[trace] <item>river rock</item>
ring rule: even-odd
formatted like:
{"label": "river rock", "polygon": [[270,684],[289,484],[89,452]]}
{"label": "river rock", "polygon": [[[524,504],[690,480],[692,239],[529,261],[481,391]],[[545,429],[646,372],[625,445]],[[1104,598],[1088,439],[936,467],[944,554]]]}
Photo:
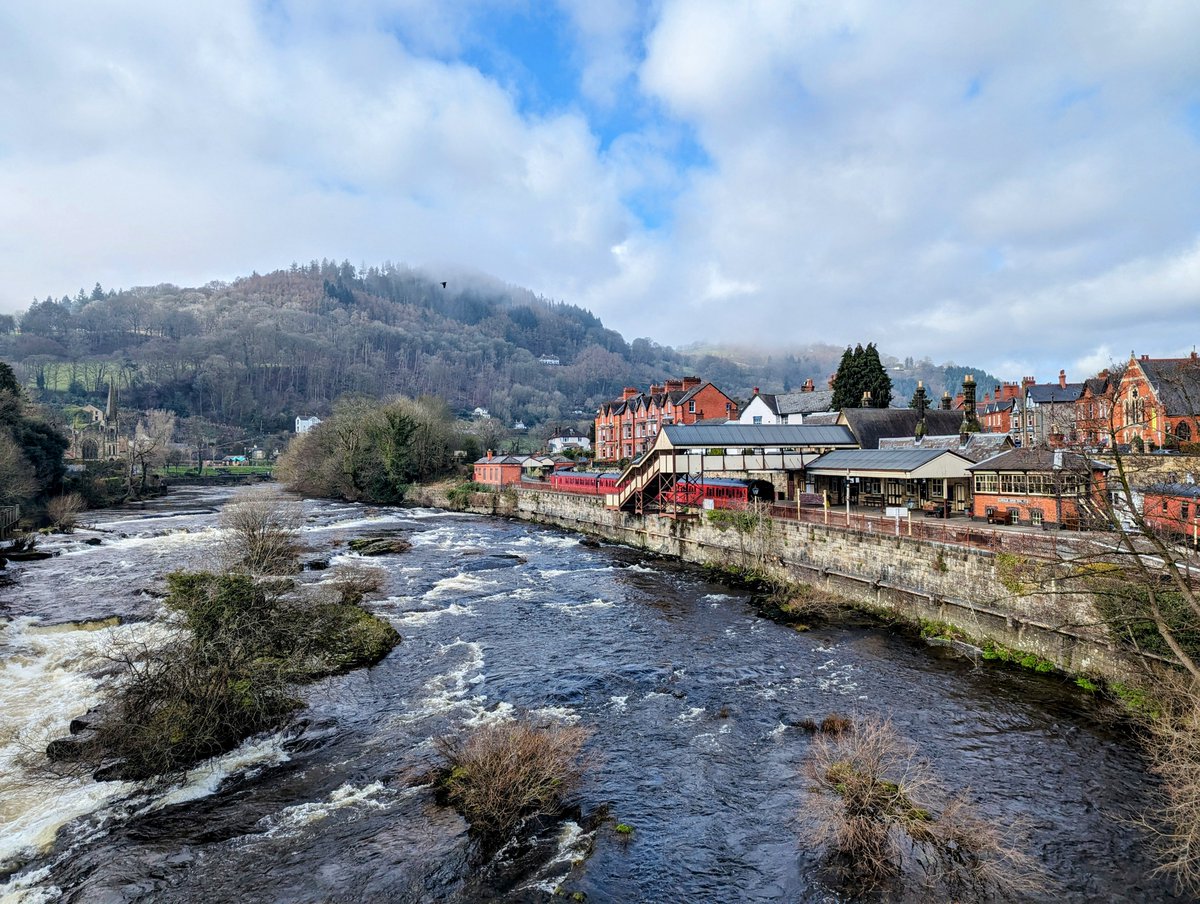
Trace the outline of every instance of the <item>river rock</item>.
{"label": "river rock", "polygon": [[382,537],[378,538],[360,538],[349,540],[349,549],[363,556],[378,556],[405,552],[411,548],[411,544],[408,540],[401,537]]}
{"label": "river rock", "polygon": [[329,559],[313,559],[304,563],[304,567],[309,570],[326,570],[329,566]]}
{"label": "river rock", "polygon": [[84,544],[91,546],[98,546],[102,544],[102,539],[98,537],[90,537],[84,540]]}

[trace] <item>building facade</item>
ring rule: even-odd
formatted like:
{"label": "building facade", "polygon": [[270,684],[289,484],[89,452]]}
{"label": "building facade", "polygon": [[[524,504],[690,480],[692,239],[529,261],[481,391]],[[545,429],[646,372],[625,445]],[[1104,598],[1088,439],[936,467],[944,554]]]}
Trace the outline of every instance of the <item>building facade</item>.
{"label": "building facade", "polygon": [[1194,350],[1189,357],[1177,359],[1154,359],[1146,355],[1131,357],[1113,393],[1112,421],[1117,443],[1158,447],[1170,446],[1200,440],[1200,359]]}
{"label": "building facade", "polygon": [[1108,522],[1107,473],[1112,466],[1091,460],[1078,453],[1040,449],[1021,448],[1004,453],[967,468],[973,477],[972,518],[995,523],[1078,529]]}
{"label": "building facade", "polygon": [[738,404],[713,384],[692,376],[649,386],[648,392],[643,393],[635,387],[625,387],[621,397],[601,405],[595,417],[595,444],[596,458],[605,462],[636,458],[653,446],[655,439],[664,426],[693,424],[706,420],[737,420]]}

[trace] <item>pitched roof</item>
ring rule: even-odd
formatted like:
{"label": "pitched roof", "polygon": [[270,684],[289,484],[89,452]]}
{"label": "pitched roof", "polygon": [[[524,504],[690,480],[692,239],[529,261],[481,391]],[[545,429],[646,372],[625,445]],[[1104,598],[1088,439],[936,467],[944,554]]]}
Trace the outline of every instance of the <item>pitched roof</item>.
{"label": "pitched roof", "polygon": [[827,452],[809,464],[807,470],[811,472],[820,469],[911,472],[943,456],[959,458],[965,466],[970,461],[955,451],[942,448],[896,450],[888,449],[850,449]]}
{"label": "pitched roof", "polygon": [[1045,384],[1035,384],[1028,387],[1026,397],[1030,401],[1036,404],[1073,403],[1081,394],[1085,383],[1067,383],[1064,387],[1056,382]]}
{"label": "pitched roof", "polygon": [[1058,470],[1081,471],[1090,470],[1112,470],[1112,466],[1092,460],[1078,453],[1052,450],[1019,448],[1011,450],[992,457],[969,467],[970,471],[1044,472]]}
{"label": "pitched roof", "polygon": [[1177,359],[1145,359],[1137,362],[1152,384],[1160,402],[1165,408],[1168,415],[1194,415],[1200,412],[1200,360],[1193,358]]}
{"label": "pitched roof", "polygon": [[718,425],[668,425],[661,430],[673,447],[725,447],[809,447],[852,446],[856,444],[852,432],[845,427],[834,425],[758,425],[727,423]]}
{"label": "pitched roof", "polygon": [[[841,416],[853,432],[861,448],[866,449],[878,448],[880,437],[914,437],[919,416],[917,410],[905,408],[888,409],[864,408],[848,408],[842,410]],[[933,435],[945,435],[958,432],[963,419],[961,412],[930,409],[925,412],[927,433]]]}
{"label": "pitched roof", "polygon": [[792,414],[808,414],[832,410],[833,390],[828,389],[805,392],[793,392],[781,394],[775,397],[778,408],[777,413],[784,416]]}
{"label": "pitched roof", "polygon": [[879,439],[878,448],[891,450],[910,449],[946,449],[955,451],[974,462],[978,462],[998,454],[1007,445],[1012,446],[1011,437],[1006,433],[987,433],[980,432],[967,434],[967,440],[964,446],[960,434],[937,436],[927,435],[919,440],[910,437],[892,438],[883,437]]}
{"label": "pitched roof", "polygon": [[1195,498],[1200,498],[1200,485],[1194,484],[1166,483],[1158,483],[1146,486],[1142,489],[1142,493],[1147,493]]}

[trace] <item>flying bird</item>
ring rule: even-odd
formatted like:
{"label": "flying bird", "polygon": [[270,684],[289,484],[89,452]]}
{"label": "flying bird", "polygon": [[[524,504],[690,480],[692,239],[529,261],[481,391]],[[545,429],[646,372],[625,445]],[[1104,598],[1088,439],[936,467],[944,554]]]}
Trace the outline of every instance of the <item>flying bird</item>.
{"label": "flying bird", "polygon": [[441,284],[442,288],[445,289],[447,285],[447,283],[446,281],[442,281]]}

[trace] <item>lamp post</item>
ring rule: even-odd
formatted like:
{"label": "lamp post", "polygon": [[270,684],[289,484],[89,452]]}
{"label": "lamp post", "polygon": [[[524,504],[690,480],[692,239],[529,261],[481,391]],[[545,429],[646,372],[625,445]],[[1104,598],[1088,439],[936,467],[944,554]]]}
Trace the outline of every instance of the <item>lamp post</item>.
{"label": "lamp post", "polygon": [[849,491],[850,481],[850,469],[846,468],[845,487],[846,522],[846,527],[850,527],[850,495]]}

